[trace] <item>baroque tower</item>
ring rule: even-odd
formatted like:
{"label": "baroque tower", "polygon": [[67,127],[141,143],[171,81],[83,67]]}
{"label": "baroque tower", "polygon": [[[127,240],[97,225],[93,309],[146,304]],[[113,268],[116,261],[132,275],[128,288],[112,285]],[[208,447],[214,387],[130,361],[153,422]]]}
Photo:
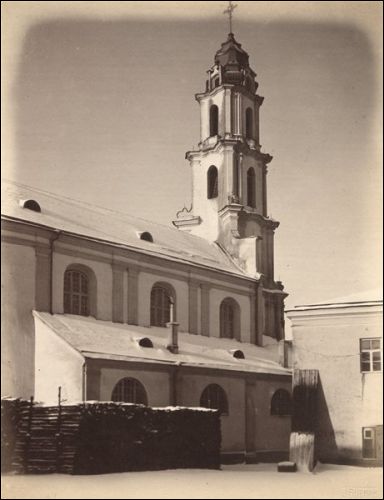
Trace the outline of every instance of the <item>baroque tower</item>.
{"label": "baroque tower", "polygon": [[263,302],[263,333],[278,338],[283,338],[283,301],[286,295],[280,282],[274,281],[274,232],[280,223],[268,217],[267,204],[267,166],[273,157],[261,151],[259,128],[259,111],[264,99],[257,92],[256,74],[250,67],[248,54],[235,39],[233,33],[229,33],[227,39],[216,53],[213,66],[209,69],[204,92],[194,95],[200,107],[200,140],[197,149],[185,153],[192,169],[192,206],[190,210],[184,209],[178,212],[173,223],[176,227],[216,243],[250,276],[257,279]]}

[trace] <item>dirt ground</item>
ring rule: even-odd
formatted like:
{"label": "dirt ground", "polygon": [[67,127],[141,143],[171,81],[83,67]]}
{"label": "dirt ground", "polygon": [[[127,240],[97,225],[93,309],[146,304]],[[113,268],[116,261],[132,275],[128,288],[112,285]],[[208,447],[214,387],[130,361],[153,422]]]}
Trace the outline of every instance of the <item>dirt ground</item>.
{"label": "dirt ground", "polygon": [[319,464],[313,474],[297,473],[277,473],[276,465],[270,464],[224,466],[222,471],[202,470],[171,470],[151,472],[126,473],[92,476],[71,476],[58,474],[38,476],[34,475],[25,476],[3,475],[2,482],[2,499],[18,498],[23,499],[105,498],[130,499],[153,498],[206,498],[210,499],[223,498],[250,498],[254,499],[273,498],[311,498],[315,499],[330,498],[371,499],[382,498],[382,468],[365,468]]}

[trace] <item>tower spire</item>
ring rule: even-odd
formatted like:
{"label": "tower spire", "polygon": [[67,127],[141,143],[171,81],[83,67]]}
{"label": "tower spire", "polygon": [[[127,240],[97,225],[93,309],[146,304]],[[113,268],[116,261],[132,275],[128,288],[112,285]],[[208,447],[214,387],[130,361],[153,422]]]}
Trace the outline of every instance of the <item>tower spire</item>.
{"label": "tower spire", "polygon": [[231,0],[229,0],[227,9],[223,11],[223,14],[228,14],[229,24],[229,33],[232,33],[232,18],[234,9],[237,7],[237,4],[233,4]]}

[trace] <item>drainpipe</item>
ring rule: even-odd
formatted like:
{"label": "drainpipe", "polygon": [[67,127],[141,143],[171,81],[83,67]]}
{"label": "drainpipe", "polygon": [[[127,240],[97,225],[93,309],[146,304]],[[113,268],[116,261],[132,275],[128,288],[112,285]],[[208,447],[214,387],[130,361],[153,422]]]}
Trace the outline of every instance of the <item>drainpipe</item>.
{"label": "drainpipe", "polygon": [[50,314],[53,314],[53,261],[54,245],[55,241],[57,241],[61,234],[61,230],[55,230],[56,236],[51,239],[50,242],[50,303],[49,310]]}
{"label": "drainpipe", "polygon": [[171,322],[167,323],[167,327],[170,328],[170,333],[169,335],[167,348],[171,353],[176,354],[178,353],[178,331],[179,323],[174,321],[174,302],[172,297],[170,300],[170,321]]}

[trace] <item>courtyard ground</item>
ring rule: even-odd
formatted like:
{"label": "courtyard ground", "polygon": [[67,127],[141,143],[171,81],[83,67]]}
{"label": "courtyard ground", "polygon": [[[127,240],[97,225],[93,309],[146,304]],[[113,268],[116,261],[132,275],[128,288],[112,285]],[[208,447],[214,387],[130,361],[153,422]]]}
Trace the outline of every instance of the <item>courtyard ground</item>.
{"label": "courtyard ground", "polygon": [[299,473],[277,473],[276,465],[270,464],[223,466],[223,470],[171,470],[151,472],[124,473],[92,476],[71,476],[58,474],[21,476],[13,475],[4,475],[2,479],[2,499],[18,498],[22,499],[107,498],[127,499],[156,498],[162,499],[175,498],[205,498],[210,499],[225,498],[250,498],[254,499],[275,498],[310,498],[317,499],[330,498],[371,499],[382,498],[382,468],[365,468],[319,464],[313,474]]}

